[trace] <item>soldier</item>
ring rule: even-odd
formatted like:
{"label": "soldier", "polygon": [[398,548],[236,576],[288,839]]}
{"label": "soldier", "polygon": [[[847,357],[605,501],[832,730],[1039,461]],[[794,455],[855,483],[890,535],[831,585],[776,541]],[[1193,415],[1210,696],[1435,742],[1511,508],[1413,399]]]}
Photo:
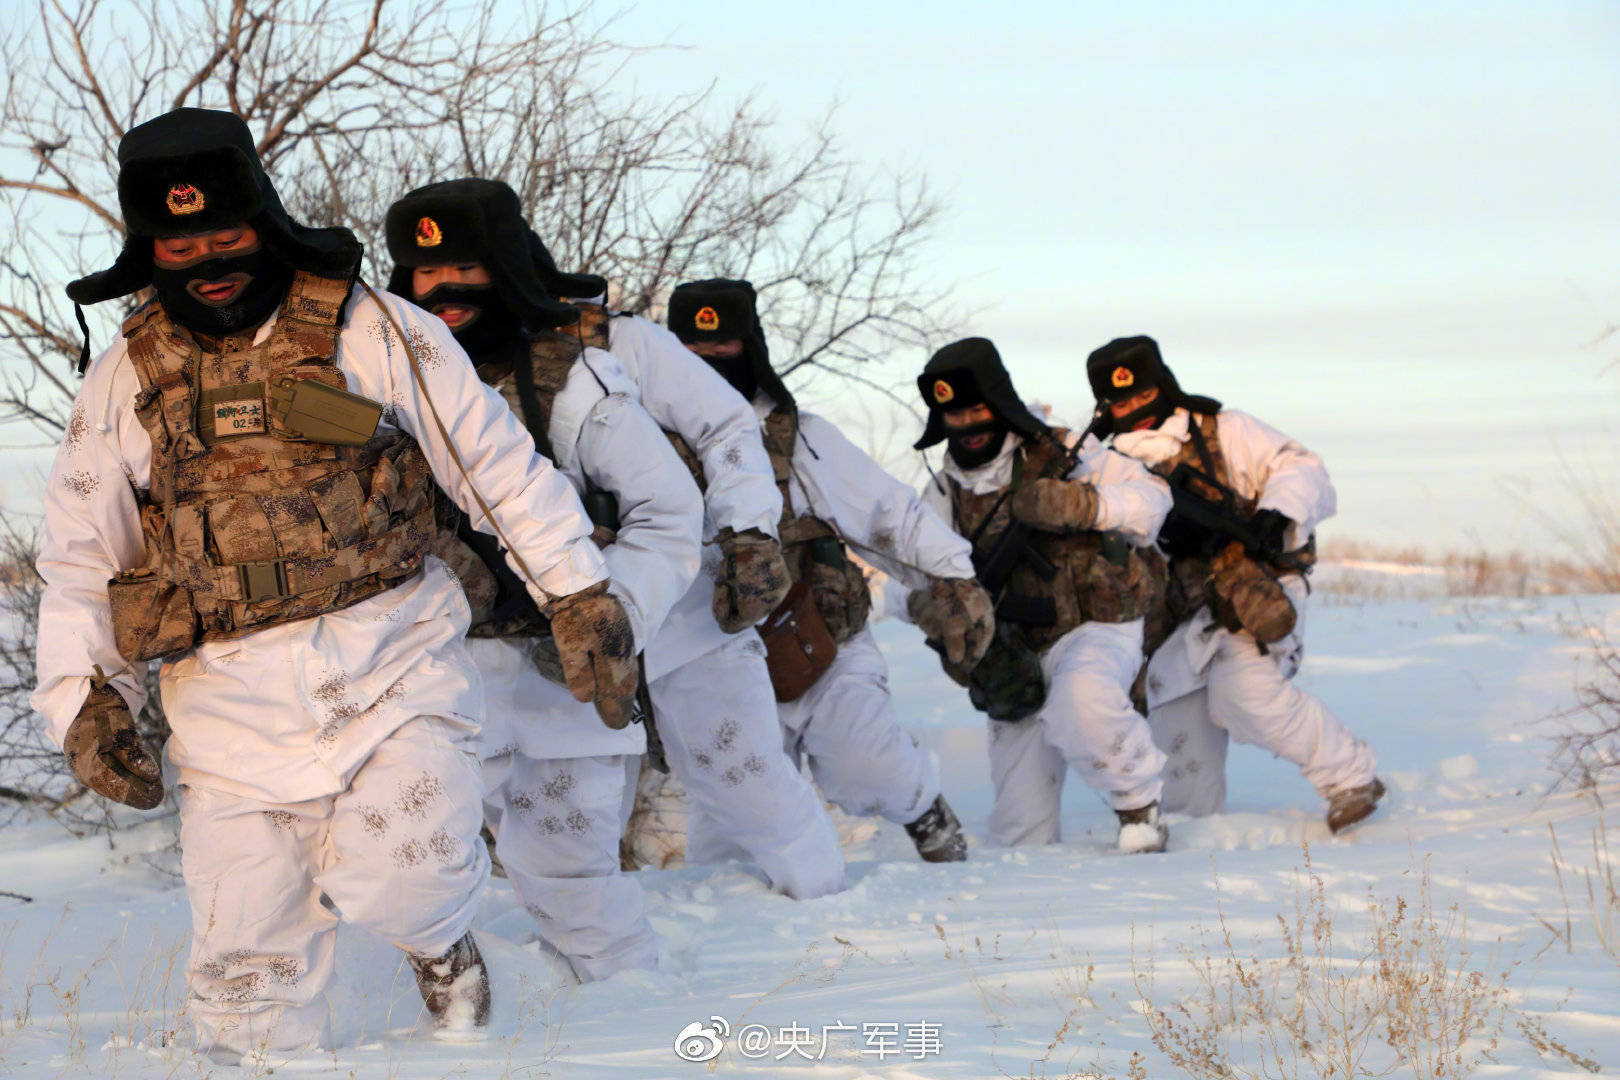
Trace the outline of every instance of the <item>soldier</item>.
{"label": "soldier", "polygon": [[784,755],[764,649],[753,626],[780,604],[790,584],[777,536],[781,502],[753,408],[720,377],[658,323],[604,308],[606,281],[593,275],[560,273],[547,249],[536,241],[534,255],[543,285],[581,311],[573,331],[585,343],[612,353],[638,388],[642,405],[670,436],[703,492],[706,513],[704,563],[697,579],[649,643],[645,655],[651,702],[670,768],[685,787],[689,802],[686,860],[697,864],[741,856],[759,865],[774,886],[793,898],[810,899],[844,888],[844,863],[835,828],[815,790]]}
{"label": "soldier", "polygon": [[1314,527],[1336,511],[1336,495],[1320,459],[1293,440],[1250,416],[1182,391],[1152,338],[1140,336],[1113,340],[1091,354],[1086,368],[1099,408],[1093,429],[1112,436],[1112,446],[1169,479],[1176,502],[1158,539],[1169,565],[1159,629],[1150,635],[1146,687],[1151,725],[1161,746],[1173,747],[1165,805],[1192,813],[1213,813],[1224,807],[1226,734],[1296,763],[1328,803],[1327,824],[1335,833],[1371,815],[1384,792],[1372,750],[1356,738],[1316,699],[1291,684],[1301,661],[1306,575],[1314,563]]}
{"label": "soldier", "polygon": [[[549,296],[537,277],[528,227],[515,192],[502,182],[468,178],[432,184],[410,192],[389,209],[385,232],[395,267],[389,285],[446,321],[483,378],[498,389],[531,434],[535,448],[568,475],[591,511],[612,577],[611,589],[629,614],[639,650],[698,573],[702,498],[664,434],[636,402],[634,388],[612,356],[550,327],[576,322],[577,311]],[[459,538],[445,537],[465,554],[455,564],[474,607],[469,647],[484,679],[488,712],[484,733],[485,813],[502,867],[548,943],[566,958],[582,981],[598,980],[625,968],[657,966],[657,942],[644,914],[640,883],[620,871],[618,845],[627,760],[638,760],[647,743],[642,724],[608,728],[561,685],[549,632],[534,605],[488,539],[467,529],[463,515]]]}
{"label": "soldier", "polygon": [[747,281],[716,279],[682,284],[670,296],[667,321],[678,337],[751,402],[760,420],[784,507],[779,529],[794,590],[762,626],[786,746],[795,758],[805,757],[826,798],[853,815],[880,815],[905,827],[923,859],[936,863],[966,859],[966,845],[958,820],[940,792],[938,761],[898,726],[887,688],[887,666],[866,624],[871,604],[864,576],[847,551],[852,546],[864,559],[917,591],[922,610],[916,620],[955,662],[971,668],[987,646],[992,628],[989,599],[973,577],[970,547],[910,490],[887,473],[824,419],[800,410],[770,364],[753,287]]}
{"label": "soldier", "polygon": [[1090,440],[1043,424],[1020,400],[992,342],[970,337],[946,346],[933,355],[917,382],[930,414],[918,450],[948,440],[943,472],[928,489],[930,499],[973,544],[977,567],[996,604],[996,635],[982,662],[969,673],[945,659],[946,672],[970,689],[970,699],[990,717],[989,750],[995,801],[990,823],[993,839],[1007,845],[1058,842],[1062,785],[1069,767],[1107,796],[1119,820],[1118,849],[1128,853],[1163,851],[1168,836],[1159,813],[1163,756],[1153,744],[1146,722],[1131,706],[1128,691],[1140,665],[1144,615],[1152,583],[1137,546],[1150,544],[1170,504],[1166,486],[1137,463]]}
{"label": "soldier", "polygon": [[469,610],[452,574],[432,555],[435,480],[483,528],[499,531],[532,598],[553,619],[574,695],[617,717],[635,686],[629,618],[606,589],[606,568],[569,482],[543,459],[498,393],[482,385],[444,324],[357,281],[361,247],[346,229],[309,229],[289,219],[239,117],[186,107],[132,128],[119,144],[119,195],[128,237],[113,267],[68,286],[75,303],[100,303],[150,286],[155,295],[125,320],[121,337],[89,367],[55,463],[47,500],[37,689],[32,699],[82,782],[108,798],[146,810],[164,798],[163,776],[130,719],[143,706],[145,662],[163,658],[160,688],[173,733],[164,751],[179,796],[184,876],[193,911],[189,1007],[203,1049],[222,1060],[328,1042],[336,923],[341,918],[394,942],[409,955],[428,1009],[441,1029],[481,1027],[489,1011],[488,977],[469,929],[486,872],[476,745],[484,706],[463,642]]}

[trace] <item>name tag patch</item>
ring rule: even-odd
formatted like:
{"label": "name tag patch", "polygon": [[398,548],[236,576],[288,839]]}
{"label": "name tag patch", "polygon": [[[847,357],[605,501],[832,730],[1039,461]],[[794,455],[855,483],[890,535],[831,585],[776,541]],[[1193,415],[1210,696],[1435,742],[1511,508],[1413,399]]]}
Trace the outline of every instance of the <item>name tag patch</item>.
{"label": "name tag patch", "polygon": [[210,404],[213,434],[216,438],[266,433],[266,425],[263,398],[259,397],[217,401]]}

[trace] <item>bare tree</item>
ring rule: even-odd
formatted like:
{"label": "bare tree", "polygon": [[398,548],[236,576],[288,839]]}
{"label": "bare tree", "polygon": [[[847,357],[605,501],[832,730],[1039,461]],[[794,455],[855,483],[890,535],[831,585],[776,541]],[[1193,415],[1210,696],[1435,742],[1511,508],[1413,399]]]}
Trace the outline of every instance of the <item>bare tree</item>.
{"label": "bare tree", "polygon": [[[236,0],[220,5],[161,0],[142,8],[96,0],[49,0],[0,40],[0,197],[15,223],[0,246],[0,412],[53,441],[63,430],[80,336],[60,291],[66,280],[111,261],[121,227],[115,189],[117,141],[130,126],[180,104],[229,109],[244,117],[259,137],[259,150],[295,217],[353,228],[368,244],[371,277],[380,277],[388,264],[380,233],[385,207],[410,186],[470,173],[505,180],[515,188],[564,270],[586,269],[609,278],[619,307],[656,316],[672,285],[690,277],[747,276],[757,285],[780,368],[800,382],[819,371],[861,375],[900,346],[923,346],[940,337],[948,289],[924,277],[920,255],[940,212],[920,177],[875,177],[843,154],[828,122],[799,138],[786,133],[751,100],[723,110],[712,91],[659,101],[616,89],[638,50],[610,39],[611,20],[595,20],[588,8],[497,7],[496,0],[404,4],[396,0]],[[97,344],[110,339],[114,312],[92,312]]]}
{"label": "bare tree", "polygon": [[[63,754],[52,744],[27,701],[36,684],[37,615],[42,582],[35,568],[40,548],[36,524],[13,519],[0,526],[0,825],[26,809],[44,810],[77,830],[113,827],[124,813],[90,791],[74,776]],[[137,718],[137,727],[155,751],[161,751],[170,731],[157,696],[154,664],[148,672],[148,703]]]}

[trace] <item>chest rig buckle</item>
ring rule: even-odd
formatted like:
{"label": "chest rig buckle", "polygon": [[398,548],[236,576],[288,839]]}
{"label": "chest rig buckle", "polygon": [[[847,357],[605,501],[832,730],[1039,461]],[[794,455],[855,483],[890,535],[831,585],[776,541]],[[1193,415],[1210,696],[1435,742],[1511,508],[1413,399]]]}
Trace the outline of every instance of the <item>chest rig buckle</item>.
{"label": "chest rig buckle", "polygon": [[285,559],[236,564],[237,577],[242,591],[242,601],[254,603],[266,600],[287,598],[293,595],[290,589]]}

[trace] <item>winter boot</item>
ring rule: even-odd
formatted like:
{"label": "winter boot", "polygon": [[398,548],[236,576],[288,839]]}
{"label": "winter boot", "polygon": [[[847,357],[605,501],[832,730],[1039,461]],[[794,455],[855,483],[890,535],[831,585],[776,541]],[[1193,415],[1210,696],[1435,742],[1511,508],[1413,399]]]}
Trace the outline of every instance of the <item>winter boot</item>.
{"label": "winter boot", "polygon": [[439,958],[410,957],[420,992],[437,1029],[449,1033],[473,1033],[487,1024],[491,1000],[488,972],[470,930]]}
{"label": "winter boot", "polygon": [[923,814],[905,827],[923,860],[936,863],[966,861],[967,845],[959,821],[941,794]]}
{"label": "winter boot", "polygon": [[1330,796],[1326,820],[1331,832],[1336,834],[1363,820],[1372,814],[1386,791],[1384,784],[1376,776],[1370,783],[1343,790]]}
{"label": "winter boot", "polygon": [[1157,800],[1138,809],[1115,811],[1120,823],[1117,845],[1118,851],[1123,854],[1160,853],[1166,850],[1169,831],[1160,818],[1160,806]]}

